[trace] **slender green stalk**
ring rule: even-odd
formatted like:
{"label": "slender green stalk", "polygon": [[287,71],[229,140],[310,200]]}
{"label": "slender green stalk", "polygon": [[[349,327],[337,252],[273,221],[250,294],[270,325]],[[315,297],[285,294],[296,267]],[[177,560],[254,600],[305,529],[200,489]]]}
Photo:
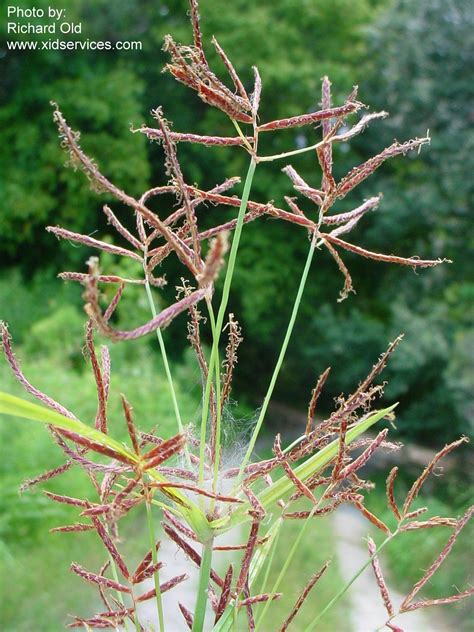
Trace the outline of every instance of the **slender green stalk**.
{"label": "slender green stalk", "polygon": [[[156,597],[157,612],[160,632],[165,632],[163,608],[161,591],[160,586],[159,571],[157,568],[153,575]],[[151,550],[152,560],[153,564],[157,564],[157,555],[154,529],[151,503],[146,500],[146,505],[147,519]]]}
{"label": "slender green stalk", "polygon": [[[221,430],[222,404],[221,406],[221,384],[220,367],[219,354],[217,351],[217,357],[215,369],[215,386],[216,408],[215,448],[214,456],[213,481],[213,491],[216,491],[217,487],[217,482],[219,470],[220,460]],[[207,303],[213,339],[216,337],[217,333],[215,317],[211,301],[209,300]],[[214,498],[211,502],[211,514],[215,504]]]}
{"label": "slender green stalk", "polygon": [[[168,360],[165,343],[160,328],[157,328],[156,333],[159,344],[171,396],[179,433],[183,434],[183,426],[175,389]],[[147,276],[145,278],[145,287],[149,305],[153,317],[157,316],[157,312],[150,286]],[[191,461],[189,452],[189,448],[186,441],[184,447],[185,455],[188,467],[191,468]]]}
{"label": "slender green stalk", "polygon": [[316,625],[320,620],[342,597],[363,572],[370,565],[372,561],[380,552],[395,536],[399,532],[397,530],[385,539],[372,555],[368,559],[366,563],[359,569],[349,582],[344,585],[341,589],[328,603],[318,614],[309,625],[305,628],[304,632],[311,632],[316,629]]}
{"label": "slender green stalk", "polygon": [[[252,156],[245,182],[239,210],[225,277],[221,301],[216,323],[215,332],[209,363],[202,412],[200,442],[199,484],[202,485],[204,478],[204,468],[206,437],[206,428],[209,412],[210,393],[213,376],[217,362],[219,341],[229,297],[230,290],[243,224],[244,217],[246,210],[256,165],[254,158]],[[216,432],[220,433],[220,417],[218,425]]]}
{"label": "slender green stalk", "polygon": [[[275,594],[278,590],[280,584],[283,579],[294,556],[299,547],[301,541],[311,521],[313,515],[318,505],[315,505],[311,513],[305,521],[287,556],[284,564],[278,576],[271,589],[270,594],[271,595]],[[255,632],[258,632],[270,605],[271,605],[271,598],[265,604],[264,608],[257,622]]]}
{"label": "slender green stalk", "polygon": [[213,540],[210,540],[203,545],[203,551],[200,569],[196,603],[192,628],[192,632],[202,632],[205,620],[206,608],[208,597],[208,588],[209,584],[213,550]]}
{"label": "slender green stalk", "polygon": [[314,254],[318,232],[314,231],[307,257],[299,285],[291,316],[280,352],[259,416],[245,455],[240,468],[238,476],[236,480],[235,487],[239,486],[242,480],[245,469],[250,459],[268,408],[278,376],[286,354],[287,349],[294,327],[305,287]]}
{"label": "slender green stalk", "polygon": [[281,158],[285,158],[315,150],[329,143],[327,140],[323,140],[310,146],[299,149],[268,156],[258,156],[258,162],[272,162]]}
{"label": "slender green stalk", "polygon": [[283,520],[280,516],[276,536],[272,539],[271,549],[268,555],[268,559],[263,580],[260,589],[260,593],[265,593],[268,580],[275,553],[278,545]]}
{"label": "slender green stalk", "polygon": [[233,123],[238,133],[238,134],[242,140],[244,145],[249,152],[253,153],[255,151],[254,150],[243,133],[240,126],[239,125],[234,119],[232,119],[232,123]]}

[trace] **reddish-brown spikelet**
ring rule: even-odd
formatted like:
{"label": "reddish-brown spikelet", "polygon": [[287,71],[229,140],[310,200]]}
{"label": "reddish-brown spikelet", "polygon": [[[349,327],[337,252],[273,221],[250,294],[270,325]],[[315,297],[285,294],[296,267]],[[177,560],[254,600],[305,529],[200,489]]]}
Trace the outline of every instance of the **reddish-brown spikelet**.
{"label": "reddish-brown spikelet", "polygon": [[220,232],[211,242],[205,261],[203,270],[198,276],[199,285],[204,288],[214,283],[224,263],[224,256],[228,248],[228,237],[227,232]]}
{"label": "reddish-brown spikelet", "polygon": [[58,527],[51,528],[50,531],[51,533],[60,532],[78,532],[94,530],[94,526],[92,524],[82,523],[73,523],[75,524],[66,525]]}
{"label": "reddish-brown spikelet", "polygon": [[76,563],[72,563],[70,569],[75,573],[88,582],[100,585],[122,592],[127,593],[131,593],[131,589],[115,581],[88,571],[78,564]]}
{"label": "reddish-brown spikelet", "polygon": [[223,408],[229,397],[231,391],[234,368],[238,361],[237,351],[239,346],[243,339],[241,333],[241,329],[238,322],[235,319],[234,314],[230,313],[228,323],[224,329],[228,329],[228,343],[226,347],[226,356],[223,365],[224,373],[222,377],[221,402],[221,407]]}
{"label": "reddish-brown spikelet", "polygon": [[328,560],[319,571],[312,576],[300,594],[297,600],[290,613],[280,628],[279,632],[286,632],[286,631],[298,613],[309,594],[315,585],[326,571],[330,564],[330,560]]}
{"label": "reddish-brown spikelet", "polygon": [[123,394],[121,394],[121,399],[125,417],[127,425],[127,428],[134,451],[138,456],[140,453],[140,451],[135,424],[133,420],[132,409],[129,403]]}
{"label": "reddish-brown spikelet", "polygon": [[248,628],[249,632],[254,632],[255,628],[255,621],[252,607],[252,603],[250,595],[250,591],[248,582],[247,578],[243,590],[243,594],[245,598],[242,602],[238,603],[237,606],[242,606],[246,608],[247,619],[248,623]]}
{"label": "reddish-brown spikelet", "polygon": [[193,617],[191,613],[183,604],[179,603],[178,604],[179,608],[182,614],[187,626],[190,630],[192,630],[193,624]]}
{"label": "reddish-brown spikelet", "polygon": [[444,448],[437,453],[412,486],[408,493],[403,506],[403,515],[406,515],[412,503],[417,496],[422,486],[435,467],[441,459],[462,444],[468,441],[467,437],[462,437],[462,438],[444,446]]}
{"label": "reddish-brown spikelet", "polygon": [[154,576],[155,573],[163,567],[163,562],[157,562],[156,564],[152,564],[145,569],[138,575],[132,578],[132,583],[140,583],[149,578]]}
{"label": "reddish-brown spikelet", "polygon": [[298,127],[311,124],[315,122],[343,116],[344,116],[357,111],[364,105],[356,101],[357,102],[347,102],[342,106],[326,109],[311,113],[273,121],[261,125],[257,128],[259,132],[264,132],[268,131]]}
{"label": "reddish-brown spikelet", "polygon": [[[160,592],[164,593],[175,588],[179,584],[188,579],[189,575],[185,574],[180,575],[176,576],[160,585]],[[153,587],[153,589],[147,592],[140,596],[135,601],[140,602],[146,601],[155,597],[156,595],[156,591]]]}
{"label": "reddish-brown spikelet", "polygon": [[42,403],[53,410],[71,419],[77,419],[75,415],[60,404],[36,388],[26,379],[14,354],[11,343],[11,338],[8,329],[7,324],[0,320],[0,329],[2,342],[2,346],[5,357],[13,372],[18,381],[22,384],[26,391],[32,395]]}
{"label": "reddish-brown spikelet", "polygon": [[106,203],[103,207],[104,213],[108,219],[108,223],[112,225],[117,231],[120,234],[128,241],[138,250],[143,250],[143,244],[135,237],[128,230],[118,219],[110,208]]}
{"label": "reddish-brown spikelet", "polygon": [[308,409],[307,422],[305,432],[306,435],[310,434],[314,428],[314,419],[317,403],[322,390],[331,370],[331,367],[328,367],[319,377],[316,385],[312,392],[312,394]]}
{"label": "reddish-brown spikelet", "polygon": [[187,438],[182,434],[178,434],[173,437],[165,441],[151,450],[146,454],[144,456],[145,463],[144,468],[145,470],[153,468],[177,454],[183,449]]}
{"label": "reddish-brown spikelet", "polygon": [[403,143],[395,142],[379,154],[375,156],[358,166],[353,168],[337,185],[336,194],[339,199],[343,197],[367,178],[386,160],[401,154],[405,154],[412,150],[421,148],[421,146],[430,142],[429,137],[410,140]]}
{"label": "reddish-brown spikelet", "polygon": [[282,598],[282,593],[275,593],[271,594],[267,593],[262,593],[264,594],[259,594],[251,597],[247,597],[239,602],[239,606],[244,606],[253,605],[259,603],[264,603],[270,600],[276,600]]}
{"label": "reddish-brown spikelet", "polygon": [[398,467],[394,466],[388,475],[386,482],[386,493],[388,505],[397,520],[401,520],[401,515],[396,502],[394,494],[394,484],[398,471]]}
{"label": "reddish-brown spikelet", "polygon": [[[164,529],[169,538],[175,542],[191,560],[200,568],[201,562],[201,555],[190,546],[186,541],[182,539],[176,531],[166,523],[162,523]],[[223,581],[212,568],[210,575],[213,580],[221,589],[223,585]]]}
{"label": "reddish-brown spikelet", "polygon": [[125,563],[116,546],[112,541],[105,528],[101,521],[97,517],[92,517],[92,521],[96,530],[104,545],[109,552],[115,563],[124,577],[124,578],[128,579],[130,578],[130,574]]}
{"label": "reddish-brown spikelet", "polygon": [[103,455],[108,456],[123,463],[132,464],[134,463],[127,456],[115,451],[113,449],[86,438],[74,432],[60,428],[56,432],[63,437],[72,441],[76,444],[81,445],[93,451]]}
{"label": "reddish-brown spikelet", "polygon": [[254,119],[257,120],[258,112],[260,101],[262,89],[262,81],[257,67],[255,66],[253,67],[254,75],[254,90],[251,96],[252,112]]}
{"label": "reddish-brown spikelet", "polygon": [[422,260],[416,257],[406,258],[394,255],[387,255],[373,252],[342,240],[335,236],[324,232],[321,237],[335,245],[366,258],[384,262],[410,266],[416,268],[433,267],[442,263],[451,263],[451,261],[447,259],[427,260]]}
{"label": "reddish-brown spikelet", "polygon": [[466,512],[462,518],[457,521],[457,525],[453,533],[439,555],[427,570],[423,576],[413,587],[400,606],[400,612],[403,612],[413,599],[417,593],[421,590],[439,568],[449,554],[455,543],[461,531],[473,515],[474,511],[474,504]]}
{"label": "reddish-brown spikelet", "polygon": [[131,258],[141,262],[142,261],[142,257],[134,252],[127,249],[104,242],[101,241],[88,236],[73,232],[59,227],[49,226],[45,229],[58,237],[64,239],[85,245],[86,246],[93,247],[106,252],[120,256],[123,256]]}
{"label": "reddish-brown spikelet", "polygon": [[343,479],[349,476],[365,465],[380,445],[382,444],[388,433],[388,429],[384,429],[376,437],[365,451],[351,463],[349,465],[342,469],[339,475],[341,479]]}
{"label": "reddish-brown spikelet", "polygon": [[117,308],[122,297],[125,289],[125,283],[120,283],[119,287],[114,295],[105,312],[104,313],[104,322],[108,322],[114,313]]}
{"label": "reddish-brown spikelet", "polygon": [[426,507],[422,507],[410,512],[405,515],[404,514],[404,519],[411,519],[417,517],[422,514],[427,512],[428,511],[428,507],[424,506]]}
{"label": "reddish-brown spikelet", "polygon": [[[322,177],[321,188],[326,193],[334,189],[335,183],[332,173],[332,166],[333,162],[332,153],[332,143],[328,143],[317,150],[317,157],[323,173]],[[326,110],[331,108],[331,83],[328,77],[324,76],[322,80],[322,92],[321,107]],[[332,128],[330,119],[322,120],[322,132],[323,138],[329,137]]]}
{"label": "reddish-brown spikelet", "polygon": [[352,279],[350,274],[348,270],[341,257],[335,248],[327,241],[324,241],[325,245],[335,261],[338,267],[344,278],[344,284],[343,288],[340,292],[340,296],[337,302],[341,302],[346,299],[351,292],[355,294],[356,293],[354,289]]}
{"label": "reddish-brown spikelet", "polygon": [[[139,576],[152,564],[152,560],[153,558],[151,549],[149,550],[137,567],[133,575],[132,579],[133,583],[138,583],[137,578]],[[155,545],[155,551],[159,551],[160,543],[158,540]]]}
{"label": "reddish-brown spikelet", "polygon": [[31,487],[51,479],[69,470],[73,463],[72,461],[68,461],[62,465],[55,468],[47,471],[37,476],[32,479],[28,479],[23,482],[19,488],[19,492],[22,493]]}
{"label": "reddish-brown spikelet", "polygon": [[246,549],[241,564],[241,569],[237,581],[235,590],[237,595],[241,593],[246,583],[255,546],[256,546],[259,524],[258,520],[253,520],[251,526]]}
{"label": "reddish-brown spikelet", "polygon": [[47,497],[56,502],[75,506],[84,507],[90,507],[91,503],[86,500],[77,499],[72,497],[57,494],[44,490],[43,492]]}
{"label": "reddish-brown spikelet", "polygon": [[244,100],[249,101],[249,98],[246,91],[231,62],[222,48],[217,41],[215,37],[212,37],[212,42],[218,54],[221,58],[229,74],[236,89]]}
{"label": "reddish-brown spikelet", "polygon": [[376,209],[381,199],[380,195],[368,199],[362,204],[350,211],[343,213],[332,215],[324,215],[322,221],[323,224],[328,225],[341,224],[347,222],[349,222],[362,216],[369,211]]}
{"label": "reddish-brown spikelet", "polygon": [[281,449],[281,439],[279,433],[275,439],[273,451],[280,464],[283,468],[288,478],[292,481],[296,488],[314,504],[316,505],[317,501],[313,494],[304,483],[304,482],[300,480],[291,467]]}
{"label": "reddish-brown spikelet", "polygon": [[386,524],[371,512],[358,500],[353,500],[354,505],[362,514],[365,517],[375,526],[379,529],[386,533],[387,535],[391,535],[391,531]]}
{"label": "reddish-brown spikelet", "polygon": [[417,601],[410,604],[404,608],[403,612],[407,612],[415,610],[421,608],[433,606],[438,605],[447,605],[461,600],[470,597],[474,595],[474,586],[466,590],[447,597],[436,599],[430,599]]}
{"label": "reddish-brown spikelet", "polygon": [[188,527],[184,525],[168,510],[164,509],[163,512],[164,517],[177,529],[182,532],[185,536],[194,541],[198,541],[195,533]]}
{"label": "reddish-brown spikelet", "polygon": [[208,289],[200,289],[163,310],[148,322],[132,330],[125,331],[117,330],[110,326],[103,314],[99,304],[99,295],[97,287],[97,261],[93,258],[89,259],[90,273],[85,283],[86,289],[84,293],[85,305],[85,310],[89,317],[93,319],[99,330],[102,334],[114,340],[127,340],[136,339],[155,331],[159,328],[166,328],[174,318],[194,304],[203,299],[208,293]]}
{"label": "reddish-brown spikelet", "polygon": [[96,416],[95,424],[95,428],[107,435],[107,415],[106,408],[107,404],[101,369],[96,355],[93,337],[93,322],[89,319],[86,326],[86,344],[88,353],[91,363],[96,386],[98,405]]}
{"label": "reddish-brown spikelet", "polygon": [[426,528],[438,527],[439,526],[456,527],[457,523],[457,519],[435,516],[426,521],[417,521],[406,523],[401,526],[400,531],[411,531]]}
{"label": "reddish-brown spikelet", "polygon": [[188,483],[183,483],[168,481],[169,482],[151,483],[149,487],[154,487],[162,489],[172,488],[185,489],[206,497],[215,499],[222,502],[243,504],[241,503],[245,502],[238,498],[224,495],[208,491],[197,486],[186,484]]}
{"label": "reddish-brown spikelet", "polygon": [[374,542],[370,536],[368,539],[368,546],[369,554],[371,557],[371,564],[377,583],[379,587],[383,602],[389,616],[389,617],[393,617],[395,613],[394,609],[380,565],[376,552],[377,548]]}
{"label": "reddish-brown spikelet", "polygon": [[[240,136],[232,137],[213,136],[201,135],[190,133],[182,133],[170,131],[169,136],[173,142],[189,142],[195,144],[200,144],[208,146],[241,146],[244,144],[243,140]],[[152,140],[160,139],[162,138],[162,134],[161,130],[156,129],[145,126],[141,126],[138,130],[133,130],[143,133]],[[248,142],[253,141],[252,137],[246,137]],[[168,219],[165,223],[169,223]]]}
{"label": "reddish-brown spikelet", "polygon": [[215,624],[220,619],[224,612],[230,599],[231,593],[231,586],[233,575],[233,568],[232,564],[230,564],[225,576],[223,584],[220,598],[218,604],[215,617]]}
{"label": "reddish-brown spikelet", "polygon": [[346,442],[346,437],[348,425],[349,421],[348,416],[344,416],[341,420],[339,427],[339,432],[338,451],[335,464],[333,470],[332,476],[335,481],[339,478],[340,474],[344,464],[347,449]]}

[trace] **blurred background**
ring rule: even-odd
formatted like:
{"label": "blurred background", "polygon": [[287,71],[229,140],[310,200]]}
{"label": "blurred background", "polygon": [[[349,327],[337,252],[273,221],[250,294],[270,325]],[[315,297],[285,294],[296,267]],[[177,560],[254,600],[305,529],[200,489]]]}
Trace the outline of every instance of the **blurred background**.
{"label": "blurred background", "polygon": [[[357,293],[337,304],[342,278],[326,252],[317,253],[293,338],[275,393],[276,404],[267,417],[268,436],[277,429],[290,436],[303,430],[306,405],[317,376],[329,365],[333,369],[321,402],[321,412],[330,411],[335,396],[352,390],[392,339],[402,331],[406,336],[386,371],[385,401],[399,401],[395,435],[415,447],[416,456],[406,462],[407,480],[418,471],[430,451],[473,430],[474,282],[469,264],[474,240],[469,215],[474,180],[473,87],[473,13],[471,0],[278,0],[267,2],[202,0],[200,10],[206,43],[214,33],[250,89],[255,63],[263,79],[261,116],[264,121],[318,109],[321,76],[330,76],[335,104],[341,103],[356,83],[360,99],[374,110],[386,109],[392,115],[349,143],[334,148],[336,177],[393,142],[431,133],[431,148],[387,163],[338,208],[344,212],[379,191],[385,195],[379,210],[362,220],[350,240],[374,251],[426,258],[449,257],[454,263],[418,273],[345,255]],[[166,181],[160,148],[129,128],[153,123],[150,110],[160,104],[177,131],[222,135],[234,134],[226,117],[161,71],[167,59],[161,48],[164,34],[171,32],[177,41],[191,42],[186,1],[64,0],[60,3],[37,0],[34,6],[66,9],[68,21],[82,22],[82,39],[141,41],[141,51],[68,52],[7,50],[4,14],[0,52],[0,174],[0,318],[8,322],[25,372],[37,386],[55,396],[85,419],[95,411],[92,381],[82,354],[84,317],[79,286],[58,281],[58,271],[83,270],[92,250],[57,240],[43,229],[50,223],[107,240],[112,233],[100,208],[108,201],[123,223],[132,227],[130,212],[104,195],[93,193],[84,175],[65,168],[49,101],[56,100],[72,128],[81,131],[81,144],[112,181],[134,196]],[[66,614],[88,601],[88,594],[66,570],[73,549],[85,551],[72,535],[66,548],[47,529],[68,520],[67,510],[53,506],[38,492],[17,496],[22,480],[62,461],[45,432],[16,422],[2,423],[3,512],[0,521],[0,554],[4,571],[17,584],[14,593],[3,591],[4,630],[60,630]],[[285,223],[262,218],[244,229],[230,307],[242,326],[244,338],[232,397],[238,403],[229,412],[229,428],[248,429],[267,387],[285,330],[308,243],[302,230]],[[125,391],[144,426],[172,427],[172,412],[154,339],[113,347],[116,392]],[[205,188],[246,171],[247,155],[232,148],[203,148],[182,144],[178,150],[186,180]],[[199,377],[183,335],[185,322],[182,318],[165,332],[186,420],[196,422],[199,403]],[[457,513],[467,504],[470,482],[468,455],[459,453],[447,476],[430,488],[438,515]],[[389,553],[394,586],[410,585],[407,577],[430,564],[433,546],[446,538],[431,534],[418,542],[416,555],[404,556],[405,544]],[[283,196],[293,194],[289,181],[273,163],[258,169],[252,198],[282,206]],[[303,128],[265,139],[264,154],[276,153],[316,142],[318,132]],[[431,597],[453,593],[452,584],[464,586],[468,563],[462,549],[439,583],[433,582]],[[120,324],[129,327],[149,319],[143,294],[138,290],[124,299],[117,314]],[[313,155],[304,153],[291,163],[316,188],[321,178]],[[163,306],[172,299],[180,270],[170,259],[165,269],[169,283],[162,295]],[[72,496],[88,483],[71,476],[55,483],[54,488]],[[121,274],[134,274],[133,266],[101,256],[102,268]],[[20,393],[4,363],[0,362],[1,390]],[[454,629],[468,629],[465,605],[452,610]],[[229,213],[211,208],[199,217],[210,225]],[[384,474],[372,473],[380,481],[370,502],[380,507]],[[210,45],[209,59],[220,67]],[[87,555],[94,559],[94,545],[91,541]],[[54,569],[46,583],[45,568]]]}

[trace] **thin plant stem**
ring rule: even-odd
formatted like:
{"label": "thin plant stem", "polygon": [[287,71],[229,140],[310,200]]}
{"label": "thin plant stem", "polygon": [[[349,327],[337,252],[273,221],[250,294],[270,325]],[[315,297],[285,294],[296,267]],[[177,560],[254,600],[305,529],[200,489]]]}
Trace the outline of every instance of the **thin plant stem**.
{"label": "thin plant stem", "polygon": [[311,632],[316,629],[316,625],[320,620],[343,596],[352,585],[360,576],[371,563],[372,561],[393,538],[397,535],[398,531],[397,530],[385,539],[376,550],[360,568],[355,574],[340,590],[317,615],[309,625],[305,628],[304,632]]}
{"label": "thin plant stem", "polygon": [[[220,461],[221,429],[221,384],[220,369],[219,354],[217,350],[217,358],[215,368],[215,386],[216,408],[216,423],[215,446],[214,460],[213,483],[213,491],[215,492],[217,488],[217,483]],[[210,299],[207,303],[213,338],[213,340],[217,333],[214,311]],[[211,503],[211,514],[215,504],[215,499],[213,499]]]}
{"label": "thin plant stem", "polygon": [[208,588],[209,584],[213,550],[213,541],[212,539],[203,545],[203,551],[200,568],[199,579],[194,617],[193,621],[192,632],[202,632],[205,620],[206,608],[208,597]]}
{"label": "thin plant stem", "polygon": [[[270,592],[270,596],[276,593],[282,580],[283,579],[303,537],[309,524],[311,519],[311,514],[306,520],[291,548],[285,560],[285,562],[277,578],[274,583]],[[271,603],[271,598],[266,603],[261,615],[257,623],[255,632],[258,632],[265,616]]]}
{"label": "thin plant stem", "polygon": [[257,163],[264,162],[272,162],[279,159],[285,158],[304,153],[315,150],[322,146],[327,144],[327,140],[323,140],[312,145],[299,149],[268,156],[257,156]]}
{"label": "thin plant stem", "polygon": [[237,122],[233,119],[232,118],[232,123],[233,123],[238,133],[238,134],[242,140],[244,145],[249,152],[253,154],[253,149],[252,147],[244,135],[240,127]]}
{"label": "thin plant stem", "polygon": [[[153,575],[155,591],[156,595],[155,595],[159,625],[160,632],[165,632],[163,606],[160,586],[159,571],[157,568]],[[146,505],[147,519],[151,549],[152,561],[155,566],[157,563],[157,555],[154,529],[151,503],[146,500]]]}
{"label": "thin plant stem", "polygon": [[[229,297],[230,289],[243,225],[243,221],[247,206],[256,165],[254,158],[252,158],[249,167],[245,182],[235,230],[228,262],[220,306],[215,327],[215,334],[210,357],[202,411],[200,445],[199,484],[202,485],[204,480],[204,468],[207,420],[208,420],[210,395],[213,374],[217,363],[219,341]],[[218,426],[215,431],[220,434],[220,418],[218,418]]]}
{"label": "thin plant stem", "polygon": [[[162,334],[161,329],[157,328],[156,333],[159,344],[169,388],[179,433],[183,434],[184,431],[180,412],[176,394],[167,355],[166,348]],[[147,274],[145,280],[145,287],[149,305],[153,317],[157,316],[157,312]],[[188,467],[191,468],[191,461],[187,442],[185,442],[184,447],[185,456]]]}
{"label": "thin plant stem", "polygon": [[271,549],[268,556],[267,566],[266,567],[264,577],[260,589],[260,593],[266,593],[266,587],[274,557],[278,545],[283,519],[279,517],[279,525],[276,536],[274,538],[271,545]]}
{"label": "thin plant stem", "polygon": [[254,430],[240,468],[235,487],[239,486],[242,480],[245,469],[250,459],[268,408],[279,373],[285,357],[288,346],[294,327],[302,298],[311,265],[315,249],[317,237],[317,231],[314,230],[302,275],[300,281],[292,312],[285,336],[273,374]]}

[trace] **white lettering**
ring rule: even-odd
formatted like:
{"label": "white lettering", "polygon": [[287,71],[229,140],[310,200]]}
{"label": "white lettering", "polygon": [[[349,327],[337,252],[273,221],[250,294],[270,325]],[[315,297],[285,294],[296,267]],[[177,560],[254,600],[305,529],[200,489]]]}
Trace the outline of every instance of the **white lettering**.
{"label": "white lettering", "polygon": [[65,10],[61,9],[56,9],[52,7],[48,7],[48,16],[56,20],[60,20],[65,14]]}
{"label": "white lettering", "polygon": [[43,18],[45,14],[44,10],[40,8],[28,8],[24,9],[16,6],[7,6],[7,17],[13,16],[17,18]]}
{"label": "white lettering", "polygon": [[81,23],[70,23],[64,22],[60,24],[60,29],[61,33],[81,33],[82,31],[82,27]]}

